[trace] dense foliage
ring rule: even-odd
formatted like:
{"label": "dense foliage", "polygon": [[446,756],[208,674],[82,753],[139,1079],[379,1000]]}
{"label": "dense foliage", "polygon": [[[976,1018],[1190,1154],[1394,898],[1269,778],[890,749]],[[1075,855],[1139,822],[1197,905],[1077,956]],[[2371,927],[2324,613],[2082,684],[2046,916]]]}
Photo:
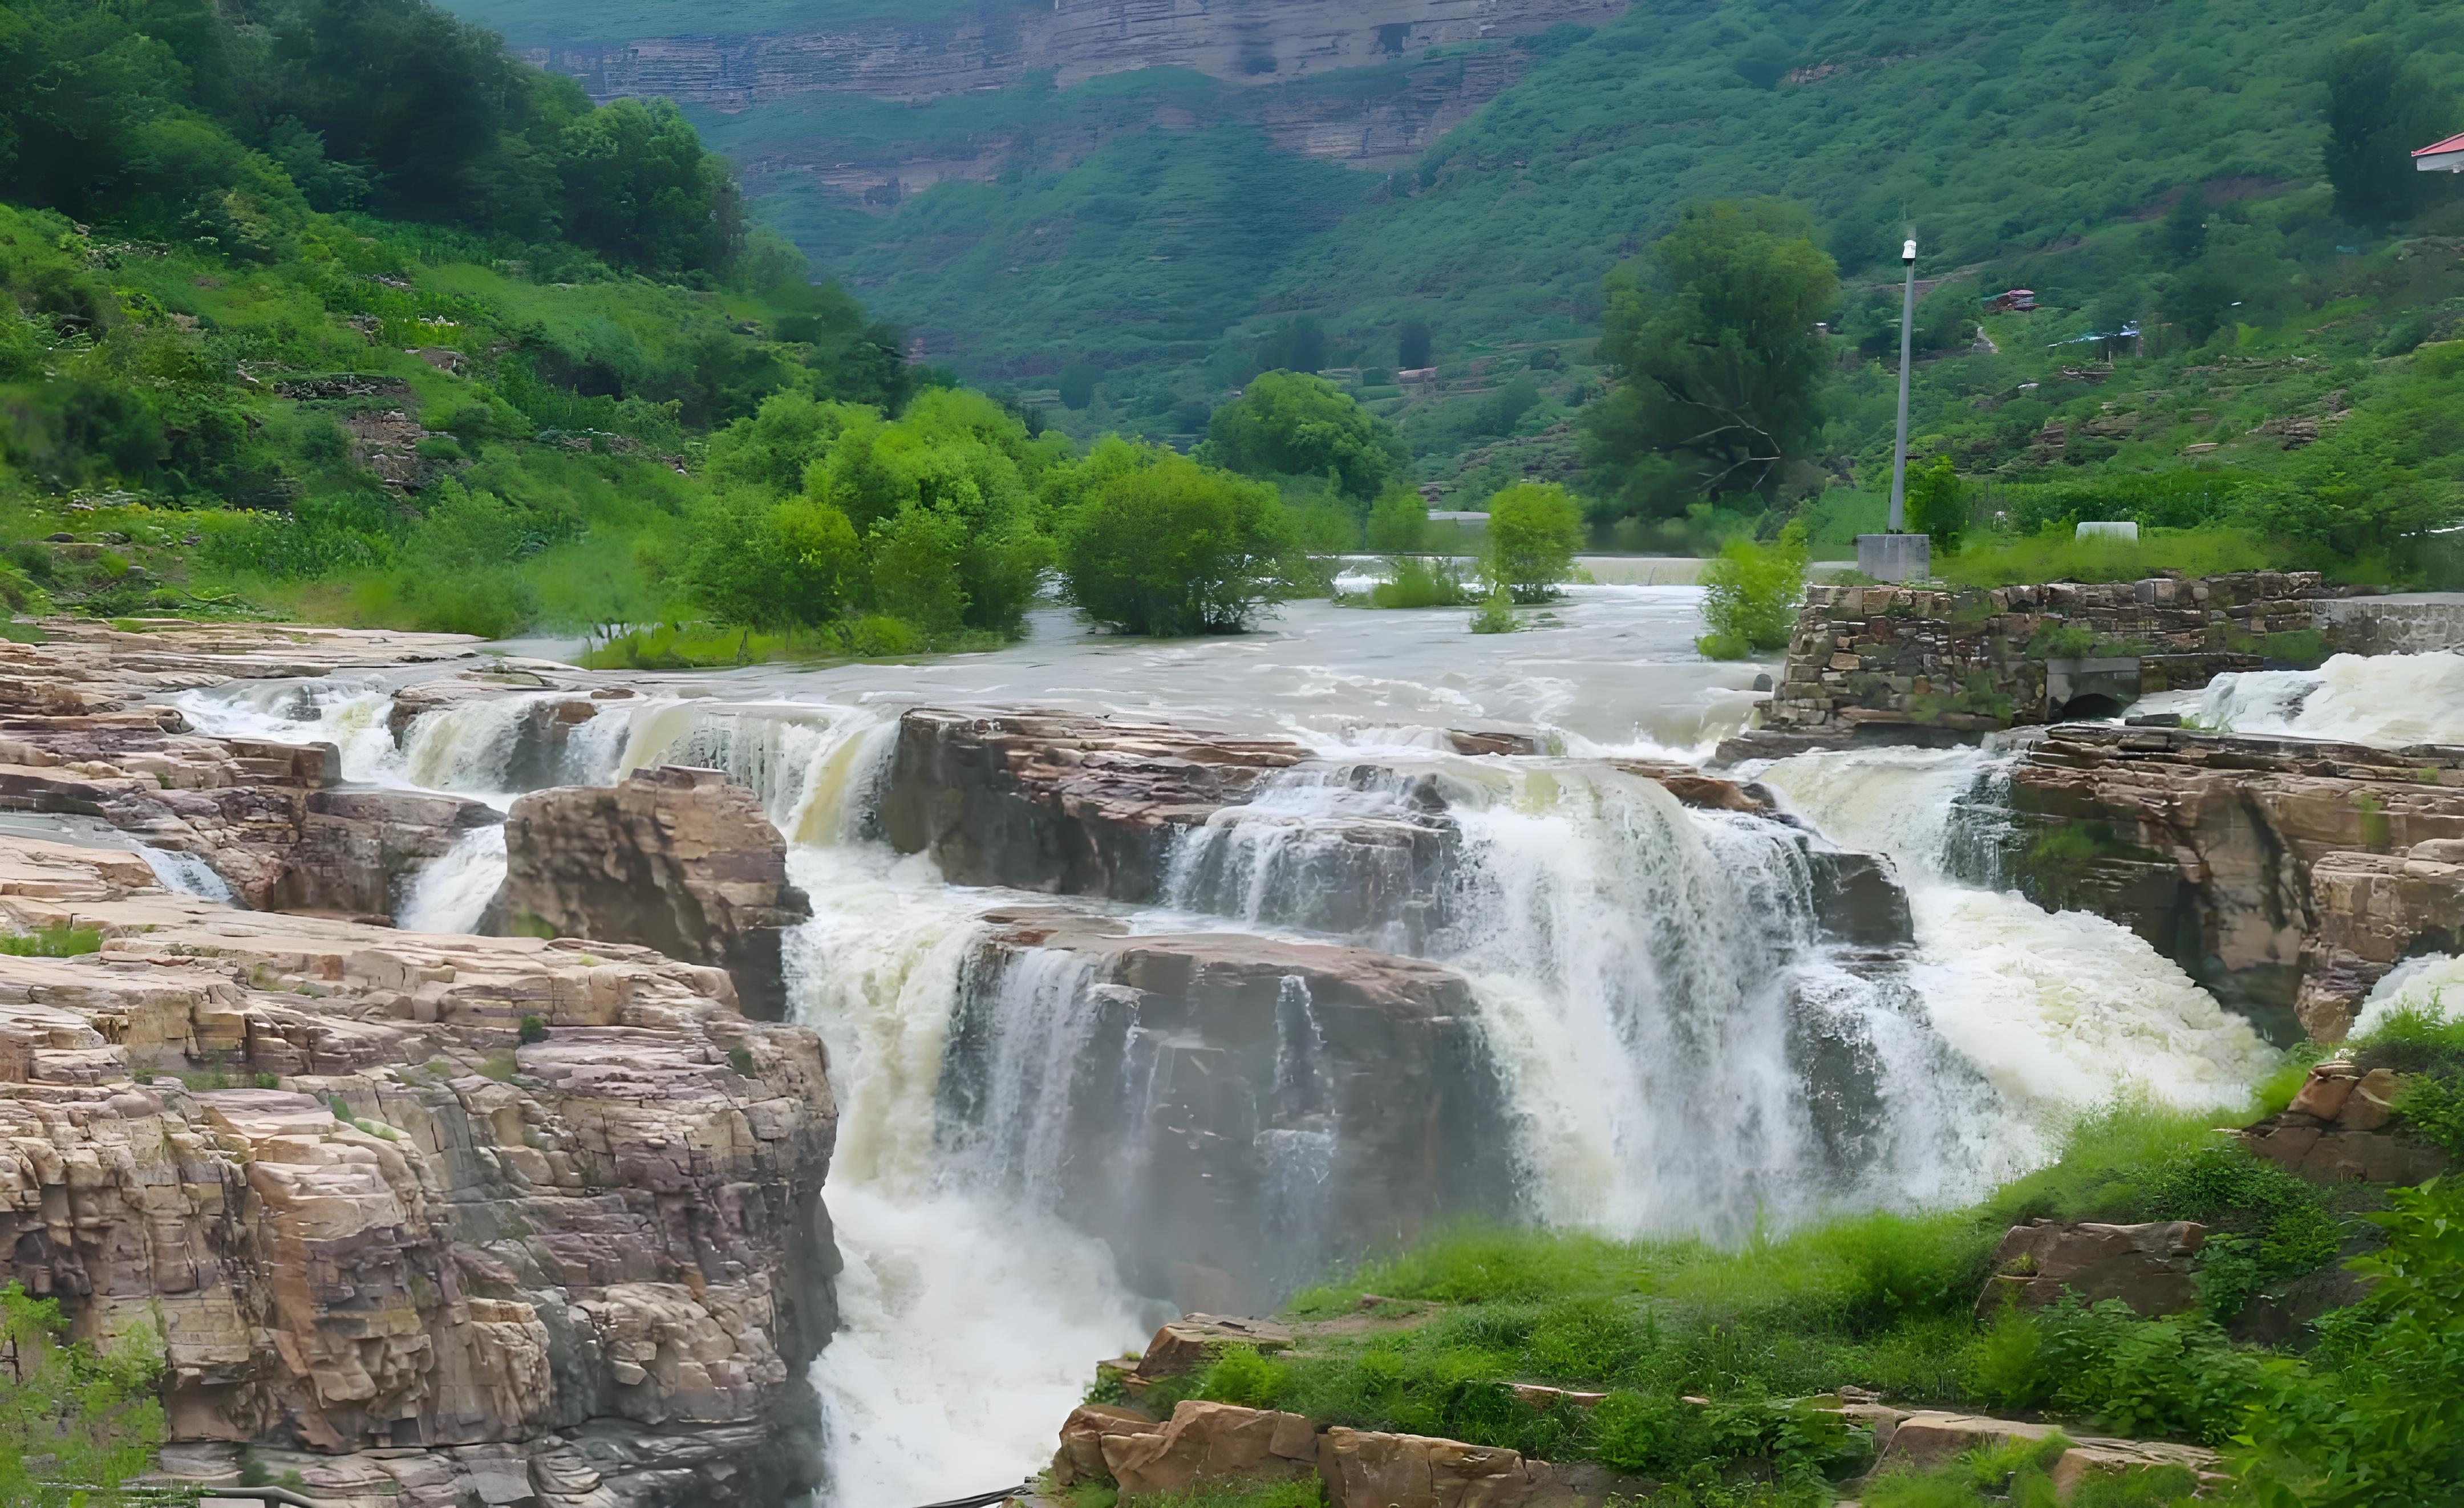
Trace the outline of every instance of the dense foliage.
{"label": "dense foliage", "polygon": [[1404,458],[1402,444],[1393,429],[1326,381],[1304,373],[1277,369],[1255,378],[1239,399],[1214,410],[1199,458],[1249,475],[1331,477],[1339,492],[1363,504],[1376,497]]}
{"label": "dense foliage", "polygon": [[524,242],[564,240],[619,267],[664,274],[725,272],[744,247],[734,178],[670,104],[625,101],[596,110],[573,81],[507,58],[497,37],[417,0],[273,0],[229,8],[195,0],[12,0],[0,13],[0,197],[112,223],[138,233],[209,243],[254,260],[279,260],[292,253],[308,211],[364,208],[390,216],[451,223]]}
{"label": "dense foliage", "polygon": [[1582,540],[1580,505],[1560,486],[1525,483],[1501,492],[1489,499],[1483,571],[1493,586],[1505,590],[1518,602],[1535,602],[1547,600],[1573,574],[1573,555]]}
{"label": "dense foliage", "polygon": [[1101,444],[1059,482],[1077,496],[1061,524],[1060,557],[1069,600],[1092,621],[1126,633],[1175,635],[1239,631],[1288,590],[1297,569],[1290,523],[1273,489],[1217,470],[1160,448],[1139,448],[1115,439]]}
{"label": "dense foliage", "polygon": [[152,1468],[154,1452],[167,1436],[165,1411],[155,1392],[160,1366],[151,1336],[134,1333],[106,1349],[68,1341],[58,1300],[33,1299],[12,1280],[0,1290],[0,1500],[26,1508],[113,1508],[132,1500],[125,1484]]}

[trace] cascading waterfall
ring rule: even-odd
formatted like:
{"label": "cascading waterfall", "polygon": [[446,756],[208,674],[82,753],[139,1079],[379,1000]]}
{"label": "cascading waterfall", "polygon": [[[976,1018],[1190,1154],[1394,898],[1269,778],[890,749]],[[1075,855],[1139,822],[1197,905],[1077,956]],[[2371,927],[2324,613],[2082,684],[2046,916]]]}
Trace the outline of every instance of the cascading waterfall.
{"label": "cascading waterfall", "polygon": [[235,904],[236,896],[230,884],[202,858],[191,854],[167,851],[141,843],[136,850],[165,888],[172,892],[228,905]]}
{"label": "cascading waterfall", "polygon": [[467,831],[446,854],[422,866],[404,888],[395,913],[396,926],[407,931],[431,933],[469,933],[476,930],[489,906],[503,884],[507,869],[506,832],[501,824],[491,824]]}
{"label": "cascading waterfall", "polygon": [[[1821,830],[1843,842],[1891,855],[1907,885],[1920,952],[1910,975],[1937,1030],[2019,1110],[2022,1127],[2046,1125],[2050,1116],[2133,1090],[2183,1107],[2228,1107],[2240,1104],[2274,1057],[2247,1021],[2224,1010],[2172,962],[2123,926],[2083,912],[2049,913],[2015,892],[1988,888],[1956,878],[1977,868],[1975,822],[1989,820],[2008,752],[1880,750],[1806,754],[1779,761],[1762,776]],[[2019,1165],[2043,1157],[2040,1144],[2013,1148]]]}
{"label": "cascading waterfall", "polygon": [[2399,1012],[2416,1013],[2438,1020],[2453,1020],[2464,1016],[2464,957],[2433,953],[2406,960],[2379,981],[2367,996],[2351,1031],[2354,1037],[2371,1033]]}
{"label": "cascading waterfall", "polygon": [[1757,818],[1686,811],[1655,781],[1594,761],[1439,757],[1419,763],[1298,769],[1280,776],[1251,803],[1220,812],[1179,844],[1167,882],[1172,906],[1262,926],[1311,928],[1447,962],[1474,980],[1491,1058],[1507,1080],[1541,1215],[1557,1223],[1734,1236],[1763,1219],[1796,1220],[1839,1201],[1913,1203],[1969,1192],[2011,1166],[2016,1153],[1975,1128],[1995,1119],[1990,1092],[1941,1047],[1913,994],[1885,969],[1859,968],[1820,939],[1802,835]]}
{"label": "cascading waterfall", "polygon": [[2434,652],[2370,656],[2336,655],[2313,671],[2260,671],[2219,675],[2204,690],[2147,702],[2144,708],[2187,711],[2201,728],[2234,733],[2328,739],[2384,746],[2464,743],[2464,652]]}

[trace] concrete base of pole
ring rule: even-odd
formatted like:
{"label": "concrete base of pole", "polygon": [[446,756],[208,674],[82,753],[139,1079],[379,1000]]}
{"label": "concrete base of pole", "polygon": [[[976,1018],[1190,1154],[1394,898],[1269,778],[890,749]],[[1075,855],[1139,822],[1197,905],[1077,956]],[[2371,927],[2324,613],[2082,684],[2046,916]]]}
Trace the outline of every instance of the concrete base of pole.
{"label": "concrete base of pole", "polygon": [[1925,579],[1930,575],[1930,537],[1923,534],[1874,534],[1858,535],[1858,572],[1883,582],[1899,582]]}

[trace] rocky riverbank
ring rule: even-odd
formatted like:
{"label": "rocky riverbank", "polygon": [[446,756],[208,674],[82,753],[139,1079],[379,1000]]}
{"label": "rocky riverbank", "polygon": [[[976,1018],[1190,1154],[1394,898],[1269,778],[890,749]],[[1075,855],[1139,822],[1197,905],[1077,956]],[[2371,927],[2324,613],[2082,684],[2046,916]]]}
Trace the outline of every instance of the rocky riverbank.
{"label": "rocky riverbank", "polygon": [[[0,1235],[11,1279],[61,1301],[77,1335],[101,1342],[140,1336],[165,1362],[170,1472],[200,1482],[236,1481],[240,1447],[292,1468],[329,1504],[434,1508],[478,1501],[624,1508],[787,1500],[819,1480],[819,1419],[803,1372],[833,1328],[833,1248],[821,1198],[836,1120],[821,1042],[803,1028],[746,1019],[725,971],[616,942],[404,934],[383,921],[402,874],[496,814],[454,798],[341,788],[334,747],[204,737],[160,701],[166,693],[238,678],[286,678],[467,654],[460,641],[287,630],[171,627],[140,635],[61,623],[46,645],[0,646],[0,809],[56,816],[56,840],[0,833],[0,926],[66,956],[0,955]],[[122,834],[210,866],[252,909],[167,889]]]}

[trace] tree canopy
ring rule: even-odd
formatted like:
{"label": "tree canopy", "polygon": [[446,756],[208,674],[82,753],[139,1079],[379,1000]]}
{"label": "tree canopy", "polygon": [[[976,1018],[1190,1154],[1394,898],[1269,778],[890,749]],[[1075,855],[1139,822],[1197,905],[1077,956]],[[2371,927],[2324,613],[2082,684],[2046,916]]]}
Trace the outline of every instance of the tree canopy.
{"label": "tree canopy", "polygon": [[1617,373],[1616,389],[1586,417],[1587,456],[1612,514],[1674,515],[1698,499],[1732,493],[1773,493],[1815,436],[1820,422],[1819,392],[1831,366],[1825,340],[1816,328],[1838,295],[1835,263],[1815,244],[1813,224],[1801,208],[1761,198],[1691,207],[1649,252],[1644,268],[1624,267],[1610,278],[1600,354]]}
{"label": "tree canopy", "polygon": [[1061,522],[1059,555],[1068,599],[1089,620],[1125,633],[1172,635],[1243,630],[1287,591],[1295,571],[1291,526],[1273,488],[1207,467],[1161,447],[1141,447],[1112,437],[1100,443],[1062,482],[1075,502]]}
{"label": "tree canopy", "polygon": [[1218,408],[1210,419],[1202,453],[1207,461],[1251,476],[1333,476],[1344,495],[1363,502],[1375,497],[1407,458],[1401,440],[1390,425],[1366,410],[1331,382],[1300,372],[1273,371],[1255,378],[1238,400]]}

